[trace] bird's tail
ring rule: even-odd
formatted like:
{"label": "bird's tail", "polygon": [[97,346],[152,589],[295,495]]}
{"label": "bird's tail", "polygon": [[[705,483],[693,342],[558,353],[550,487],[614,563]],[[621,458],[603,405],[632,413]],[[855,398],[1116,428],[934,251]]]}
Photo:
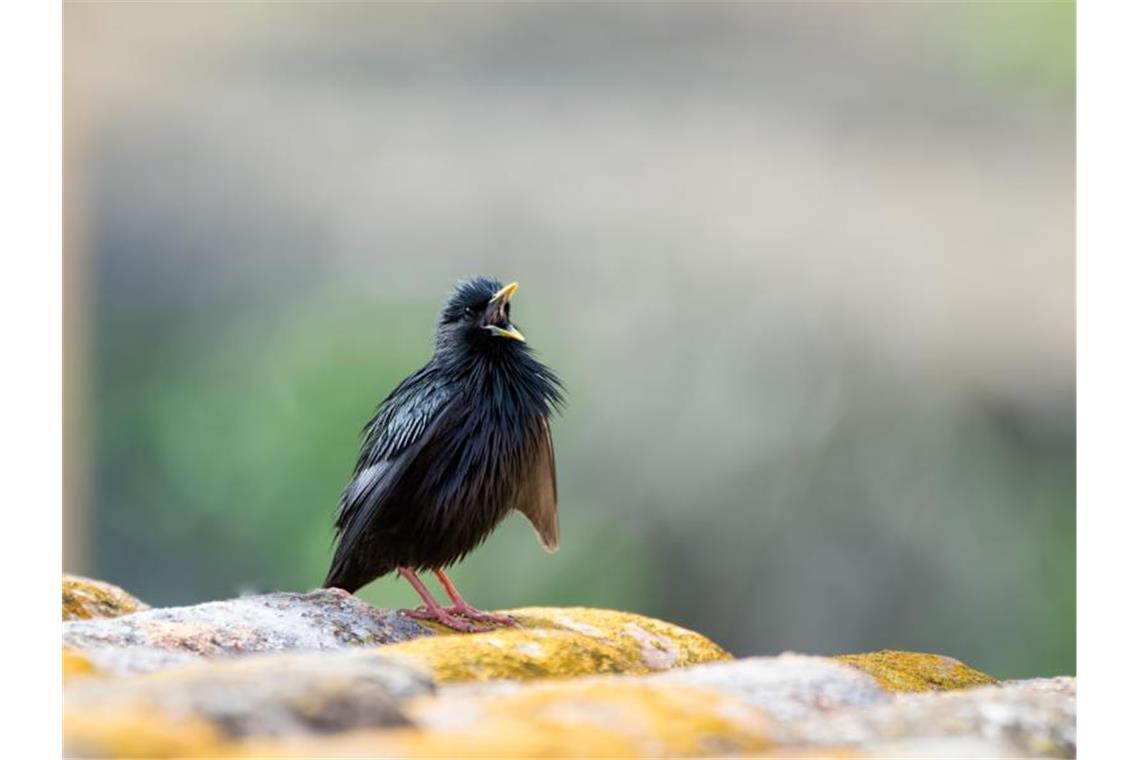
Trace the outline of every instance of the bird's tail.
{"label": "bird's tail", "polygon": [[344,551],[344,547],[339,546],[322,586],[326,588],[337,588],[353,593],[360,588],[378,578],[394,571],[396,567],[390,563],[374,562],[364,565],[352,557],[354,552]]}
{"label": "bird's tail", "polygon": [[366,578],[356,563],[350,562],[338,555],[333,562],[322,585],[325,588],[339,588],[352,594],[372,579]]}

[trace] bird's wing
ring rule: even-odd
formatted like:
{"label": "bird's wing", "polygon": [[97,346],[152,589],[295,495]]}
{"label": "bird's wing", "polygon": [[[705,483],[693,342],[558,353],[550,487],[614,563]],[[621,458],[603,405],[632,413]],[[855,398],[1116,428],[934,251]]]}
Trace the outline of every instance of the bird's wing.
{"label": "bird's wing", "polygon": [[535,455],[533,463],[521,482],[515,508],[529,519],[545,549],[550,552],[556,551],[559,543],[559,532],[557,508],[557,486],[553,445],[548,421],[543,418],[539,422],[535,435],[537,439],[534,445]]}
{"label": "bird's wing", "polygon": [[340,539],[338,553],[350,551],[366,528],[378,515],[409,464],[432,436],[432,432],[446,416],[452,397],[440,379],[426,369],[412,375],[399,385],[380,406],[376,414],[364,429],[364,442],[353,477],[342,493],[336,523]]}

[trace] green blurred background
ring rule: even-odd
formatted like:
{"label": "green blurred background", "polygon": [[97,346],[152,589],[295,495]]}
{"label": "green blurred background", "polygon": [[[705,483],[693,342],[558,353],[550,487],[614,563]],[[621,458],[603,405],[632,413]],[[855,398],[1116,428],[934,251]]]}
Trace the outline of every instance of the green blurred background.
{"label": "green blurred background", "polygon": [[[394,383],[428,359],[435,312],[455,279],[480,272],[522,282],[514,315],[541,357],[565,376],[570,403],[554,429],[559,464],[563,549],[547,557],[523,519],[514,516],[453,575],[478,606],[591,605],[637,610],[703,631],[737,654],[903,648],[948,653],[1001,677],[1075,672],[1074,187],[1074,18],[1071,4],[412,5],[231,4],[68,4],[65,8],[65,216],[67,312],[66,569],[113,580],[153,604],[188,603],[251,591],[316,587],[329,562],[333,507],[354,462],[359,429]],[[361,593],[377,605],[415,605],[407,584],[384,578]]]}

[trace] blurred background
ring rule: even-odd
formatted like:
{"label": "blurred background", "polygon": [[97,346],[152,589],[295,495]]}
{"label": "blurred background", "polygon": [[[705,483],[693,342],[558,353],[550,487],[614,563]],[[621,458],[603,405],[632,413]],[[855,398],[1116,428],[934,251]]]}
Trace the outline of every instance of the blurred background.
{"label": "blurred background", "polygon": [[[542,359],[564,375],[570,403],[556,425],[563,549],[546,556],[523,517],[515,515],[453,575],[478,606],[585,605],[631,609],[703,631],[738,655],[796,650],[814,654],[900,648],[948,653],[1002,678],[1075,672],[1074,175],[1074,7],[1045,3],[622,5],[70,4],[65,6],[66,569],[115,581],[154,605],[190,603],[253,591],[317,587],[330,560],[332,510],[354,462],[360,428],[393,385],[428,359],[436,311],[456,278],[481,272],[521,282],[514,315]],[[373,604],[411,606],[418,601],[407,584],[387,578],[361,592]]]}

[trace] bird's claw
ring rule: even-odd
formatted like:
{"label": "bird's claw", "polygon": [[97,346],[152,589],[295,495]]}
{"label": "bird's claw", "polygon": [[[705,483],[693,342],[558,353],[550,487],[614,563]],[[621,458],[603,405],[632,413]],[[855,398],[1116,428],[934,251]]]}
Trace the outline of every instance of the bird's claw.
{"label": "bird's claw", "polygon": [[454,606],[445,610],[451,614],[464,617],[468,619],[491,623],[498,626],[503,626],[517,628],[522,628],[521,623],[511,616],[482,611],[472,607],[466,606],[462,607],[458,606]]}
{"label": "bird's claw", "polygon": [[523,628],[520,622],[511,616],[483,611],[469,606],[456,605],[448,608],[440,608],[437,612],[421,606],[413,610],[403,610],[404,615],[418,619],[434,621],[453,629],[466,632],[485,632],[493,629],[482,626],[473,625],[472,621],[487,623],[501,627]]}
{"label": "bird's claw", "polygon": [[447,609],[429,610],[422,607],[412,610],[402,610],[401,613],[411,618],[435,622],[455,631],[467,633],[488,632],[491,628],[477,625],[460,617],[456,617]]}

